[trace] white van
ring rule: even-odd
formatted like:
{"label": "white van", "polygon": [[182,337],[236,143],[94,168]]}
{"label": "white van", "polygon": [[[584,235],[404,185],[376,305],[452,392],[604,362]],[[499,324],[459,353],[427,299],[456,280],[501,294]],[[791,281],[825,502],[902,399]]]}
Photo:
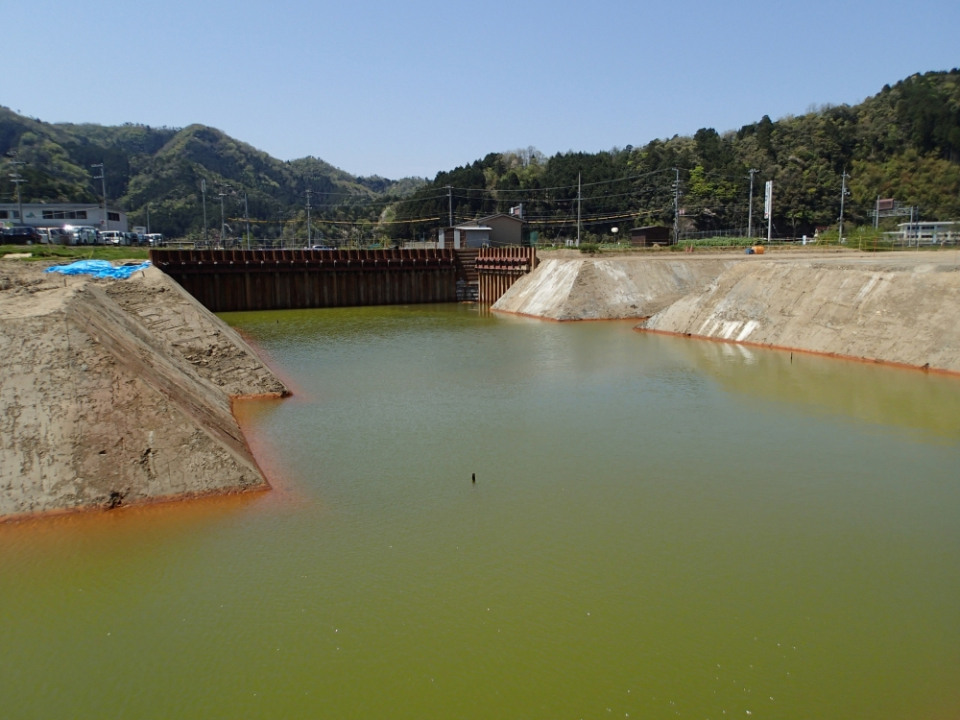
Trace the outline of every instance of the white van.
{"label": "white van", "polygon": [[46,229],[48,239],[47,242],[52,245],[76,245],[76,239],[72,232],[68,232],[65,228],[59,227],[50,227]]}
{"label": "white van", "polygon": [[100,240],[103,244],[110,245],[125,245],[129,242],[125,239],[123,231],[110,231],[108,230],[100,232]]}

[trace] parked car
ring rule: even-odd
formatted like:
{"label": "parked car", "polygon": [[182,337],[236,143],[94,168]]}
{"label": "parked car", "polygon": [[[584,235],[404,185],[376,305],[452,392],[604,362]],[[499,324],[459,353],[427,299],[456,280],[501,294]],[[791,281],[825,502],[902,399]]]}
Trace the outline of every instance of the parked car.
{"label": "parked car", "polygon": [[163,244],[163,235],[159,233],[150,233],[144,235],[144,242],[152,246],[159,246]]}
{"label": "parked car", "polygon": [[17,227],[5,228],[3,231],[3,244],[29,244],[40,243],[43,237],[36,227],[28,226],[15,226]]}
{"label": "parked car", "polygon": [[130,243],[129,239],[125,236],[126,234],[120,231],[113,231],[107,230],[99,233],[100,240],[103,244],[110,245],[129,245]]}
{"label": "parked car", "polygon": [[76,244],[76,239],[74,235],[62,227],[51,227],[47,229],[49,241],[50,244],[67,245],[72,245]]}
{"label": "parked car", "polygon": [[139,233],[133,232],[127,232],[123,233],[124,239],[124,245],[137,245],[141,244],[142,237]]}
{"label": "parked car", "polygon": [[316,251],[331,251],[335,249],[335,248],[327,246],[319,245],[314,245],[309,249]]}
{"label": "parked car", "polygon": [[70,244],[81,245],[93,245],[98,243],[98,232],[94,227],[88,226],[76,226],[66,225],[62,229],[70,234],[73,240]]}

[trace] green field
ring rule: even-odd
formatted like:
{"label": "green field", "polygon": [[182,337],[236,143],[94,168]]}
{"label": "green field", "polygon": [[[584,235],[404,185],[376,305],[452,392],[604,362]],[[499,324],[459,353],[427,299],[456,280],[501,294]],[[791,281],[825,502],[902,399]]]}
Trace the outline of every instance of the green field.
{"label": "green field", "polygon": [[115,260],[125,260],[129,259],[144,260],[148,259],[148,249],[132,247],[86,246],[32,245],[0,245],[0,257],[10,254],[30,253],[32,257],[23,259],[32,261],[43,260],[71,260],[90,259]]}

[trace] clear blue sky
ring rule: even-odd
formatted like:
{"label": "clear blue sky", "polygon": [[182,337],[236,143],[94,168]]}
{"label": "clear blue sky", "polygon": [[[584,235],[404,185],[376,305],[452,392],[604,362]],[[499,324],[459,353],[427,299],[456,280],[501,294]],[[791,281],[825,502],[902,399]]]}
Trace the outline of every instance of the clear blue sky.
{"label": "clear blue sky", "polygon": [[210,125],[285,160],[312,154],[355,174],[430,176],[497,151],[532,145],[548,154],[569,150],[595,151],[713,127],[722,132],[770,115],[801,114],[813,103],[854,103],[911,73],[960,67],[960,3],[955,0],[874,1],[840,0],[711,2],[700,0],[646,2],[513,0],[372,2],[368,0],[332,2],[185,0],[4,0],[4,72],[0,81],[0,103],[42,120],[184,126],[195,122]]}

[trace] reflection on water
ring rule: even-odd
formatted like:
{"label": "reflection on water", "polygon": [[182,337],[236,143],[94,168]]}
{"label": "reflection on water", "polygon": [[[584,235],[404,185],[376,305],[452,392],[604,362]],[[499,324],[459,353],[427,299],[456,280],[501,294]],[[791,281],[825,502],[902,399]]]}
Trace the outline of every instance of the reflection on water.
{"label": "reflection on water", "polygon": [[691,365],[717,381],[728,391],[786,403],[809,412],[830,413],[881,426],[897,426],[921,431],[920,435],[960,441],[960,379],[946,375],[905,370],[872,363],[839,360],[810,354],[768,350],[727,343],[689,341],[681,344],[683,356]]}
{"label": "reflection on water", "polygon": [[295,382],[295,398],[237,404],[238,416],[276,491],[262,494],[0,527],[0,706],[8,717],[347,718],[638,718],[956,718],[960,583],[960,443],[952,426],[960,385],[951,379],[825,359],[732,347],[632,332],[631,323],[559,324],[479,313],[468,305],[251,313],[228,316]]}

